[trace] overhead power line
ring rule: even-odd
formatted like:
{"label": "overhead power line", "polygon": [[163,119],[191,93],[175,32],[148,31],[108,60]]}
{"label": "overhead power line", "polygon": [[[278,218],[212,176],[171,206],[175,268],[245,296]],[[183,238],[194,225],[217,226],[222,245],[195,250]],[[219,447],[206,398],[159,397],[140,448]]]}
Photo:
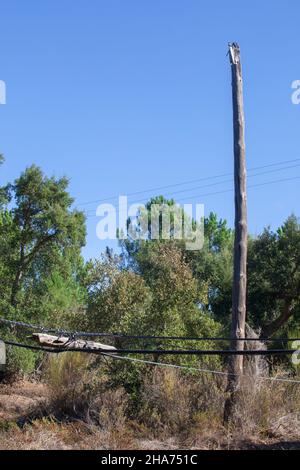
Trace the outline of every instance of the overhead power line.
{"label": "overhead power line", "polygon": [[[299,351],[295,349],[274,349],[266,350],[262,349],[248,350],[234,350],[230,349],[224,350],[175,350],[153,349],[119,349],[115,348],[112,354],[131,354],[154,355],[174,355],[217,356],[231,356],[236,355],[249,356],[257,356],[255,355],[263,356],[276,355],[293,354]],[[79,352],[102,355],[102,354],[107,353],[107,349],[92,349],[87,346],[86,348],[71,348],[53,347],[53,348],[41,346],[30,345],[0,338],[0,340],[7,345],[27,349],[57,354],[65,352]]]}
{"label": "overhead power line", "polygon": [[[73,331],[69,331],[58,328],[50,328],[25,322],[0,318],[0,323],[32,330],[38,330],[45,333],[55,333],[60,336],[66,336],[71,338],[82,337],[104,337],[122,339],[160,340],[198,341],[232,341],[234,338],[226,337],[189,337],[183,336],[161,335],[134,335],[118,332],[95,332]],[[272,342],[285,342],[300,341],[300,338],[248,338],[244,337],[242,338],[236,338],[235,341],[249,341]]]}
{"label": "overhead power line", "polygon": [[[186,193],[194,190],[206,188],[234,182],[233,181],[232,177],[231,179],[224,180],[199,186],[194,187],[180,190],[169,193],[164,193],[163,196],[166,197],[172,197],[172,198],[178,194]],[[266,171],[252,174],[253,175],[248,175],[248,178],[250,178],[264,175],[273,173],[284,170],[291,169],[295,168],[300,166],[300,164],[295,164],[297,165],[293,165]],[[186,199],[187,198],[191,196],[186,195]],[[144,200],[147,201],[148,199]]]}
{"label": "overhead power line", "polygon": [[[191,184],[203,181],[206,181],[233,175],[232,171],[227,173],[225,173],[214,175],[212,175],[196,179],[184,181],[167,185],[154,187],[148,189],[132,192],[127,194],[128,197],[135,196],[147,193],[151,193],[162,190],[182,186],[187,184]],[[294,159],[277,162],[274,162],[270,164],[258,166],[247,169],[248,172],[277,166],[284,165],[291,163],[295,163],[300,161],[300,157],[296,159]],[[120,195],[115,195],[113,196],[105,197],[76,204],[80,206],[86,205],[93,204],[101,202],[105,202],[117,199]],[[285,168],[282,168],[277,170],[279,171]],[[215,184],[221,184],[220,182]]]}
{"label": "overhead power line", "polygon": [[[179,369],[183,369],[191,371],[195,371],[203,373],[210,373],[224,376],[228,376],[233,375],[227,372],[208,369],[198,368],[191,366],[186,366],[159,362],[135,358],[130,357],[126,356],[120,356],[116,354],[111,354],[106,351],[100,352],[98,351],[101,355],[109,357],[113,359],[118,359],[136,362],[145,364],[158,366],[163,367],[169,367]],[[38,346],[27,345],[8,340],[1,339],[6,345],[18,347],[32,350],[45,352],[57,354],[65,352],[69,352],[73,350],[68,349],[56,348],[55,349]],[[261,376],[263,377],[254,377],[257,379],[282,382],[287,382],[296,384],[300,384],[300,380],[288,379],[289,378],[267,377]],[[96,350],[81,349],[83,350],[75,349],[74,348],[74,352],[96,353]],[[253,378],[251,375],[242,374],[243,377]],[[243,351],[244,354],[250,352],[250,351]],[[252,350],[251,354],[259,352],[253,351]],[[237,353],[241,353],[241,351],[234,351]]]}
{"label": "overhead power line", "polygon": [[[185,370],[203,373],[210,373],[215,375],[219,375],[228,377],[235,374],[227,372],[209,369],[199,368],[191,366],[187,366],[168,363],[152,361],[125,356],[112,355],[108,353],[104,353],[103,355],[108,356],[114,359],[126,360],[128,361],[145,364],[156,366]],[[265,380],[277,382],[286,382],[296,384],[300,384],[300,380],[290,379],[289,378],[273,377],[260,376],[256,377],[247,374],[243,374],[239,376],[253,379],[253,378],[261,380]]]}
{"label": "overhead power line", "polygon": [[[213,183],[199,187],[199,186],[174,192],[172,193],[166,194],[166,196],[171,195],[172,195],[194,190],[217,185],[226,183],[230,183],[234,181],[233,180],[232,178],[219,182]],[[297,165],[293,165],[266,171],[261,172],[248,175],[248,178],[251,178],[264,175],[267,174],[275,173],[279,171],[295,168],[300,166],[300,164],[295,164]]]}
{"label": "overhead power line", "polygon": [[[182,202],[187,201],[187,197],[190,200],[203,197],[211,196],[233,192],[233,188],[229,188],[223,190],[205,193],[192,195],[189,195],[184,198],[180,199],[177,199],[176,202]],[[286,178],[282,178],[274,180],[264,182],[251,185],[248,186],[248,189],[250,189],[258,187],[262,187],[267,185],[279,183],[284,182],[292,181],[300,179],[300,175],[298,176]],[[90,214],[87,213],[85,217],[90,218],[97,217],[96,213]],[[145,203],[149,200],[147,199],[143,201],[139,201],[140,204]]]}
{"label": "overhead power line", "polygon": [[[278,179],[260,183],[255,184],[251,185],[248,186],[248,189],[265,186],[267,185],[296,180],[300,179],[300,175],[298,176]],[[222,194],[233,191],[233,187],[229,189],[223,190],[215,192],[193,195],[189,196],[190,199],[203,197],[208,196],[216,195],[218,194]]]}

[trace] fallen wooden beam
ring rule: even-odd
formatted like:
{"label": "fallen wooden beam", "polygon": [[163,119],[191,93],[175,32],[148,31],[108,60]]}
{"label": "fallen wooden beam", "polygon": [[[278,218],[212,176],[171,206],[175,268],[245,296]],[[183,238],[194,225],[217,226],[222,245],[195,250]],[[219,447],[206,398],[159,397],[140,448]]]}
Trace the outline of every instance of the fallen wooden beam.
{"label": "fallen wooden beam", "polygon": [[92,341],[87,341],[79,339],[72,339],[68,337],[60,336],[55,336],[47,334],[41,333],[33,333],[32,335],[33,339],[37,341],[41,346],[45,346],[53,348],[62,348],[66,350],[70,350],[77,349],[81,350],[83,349],[97,351],[112,352],[117,349],[112,346]]}

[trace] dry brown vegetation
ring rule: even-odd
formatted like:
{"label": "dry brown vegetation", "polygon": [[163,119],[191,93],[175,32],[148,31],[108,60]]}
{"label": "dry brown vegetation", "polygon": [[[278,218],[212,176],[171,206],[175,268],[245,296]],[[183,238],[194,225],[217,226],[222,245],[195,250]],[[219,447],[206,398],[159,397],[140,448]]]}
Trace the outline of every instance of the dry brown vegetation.
{"label": "dry brown vegetation", "polygon": [[49,362],[39,382],[26,381],[0,386],[0,449],[183,449],[300,448],[300,385],[281,382],[244,380],[234,425],[225,428],[222,421],[225,383],[224,378],[205,374],[195,376],[184,374],[172,369],[150,368],[145,375],[139,392],[138,407],[124,387],[113,386],[103,369],[91,364],[89,357],[76,353],[59,357]]}

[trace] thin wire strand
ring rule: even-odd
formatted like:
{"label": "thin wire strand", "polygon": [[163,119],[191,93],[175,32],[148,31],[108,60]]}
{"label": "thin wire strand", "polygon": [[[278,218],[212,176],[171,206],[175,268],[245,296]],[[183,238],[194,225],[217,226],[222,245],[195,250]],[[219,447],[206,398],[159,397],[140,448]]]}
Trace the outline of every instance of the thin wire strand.
{"label": "thin wire strand", "polygon": [[[300,176],[293,176],[295,177],[283,178],[282,178],[265,182],[249,185],[248,188],[249,189],[260,187],[272,184],[284,182],[297,180],[300,179]],[[203,194],[194,195],[190,196],[189,195],[190,199],[198,198],[208,196],[230,192],[233,192],[234,188],[231,188],[226,190],[215,192]],[[182,198],[181,201],[183,200]]]}
{"label": "thin wire strand", "polygon": [[[185,193],[195,190],[220,185],[233,182],[232,178],[224,180],[215,182],[199,186],[186,188],[187,189],[182,189],[175,191],[163,194],[164,197],[173,197],[173,196],[178,194]],[[281,171],[290,169],[295,168],[300,166],[300,164],[296,164],[294,165],[286,166],[281,168],[277,168],[275,169],[248,175],[248,178],[251,178]],[[130,197],[130,195],[127,196]],[[188,195],[185,196],[188,197]]]}
{"label": "thin wire strand", "polygon": [[[124,356],[112,355],[108,353],[103,355],[116,359],[127,360],[132,362],[143,363],[157,366],[194,371],[205,373],[211,373],[216,375],[229,376],[239,376],[244,377],[253,378],[253,376],[244,374],[235,374],[227,372],[208,369],[198,368],[191,366],[183,366],[174,364],[152,361],[146,360]],[[262,377],[255,377],[258,379],[273,381],[293,383],[296,384],[300,384],[300,380],[288,379],[289,378],[267,377]]]}
{"label": "thin wire strand", "polygon": [[[204,181],[217,178],[229,176],[233,175],[233,172],[229,172],[221,174],[209,176],[177,183],[161,186],[150,188],[146,190],[137,191],[133,192],[127,194],[128,197],[146,193],[149,192],[158,191],[163,189],[167,189],[173,187],[177,187],[182,185],[195,183],[197,182]],[[300,157],[296,159],[287,160],[279,162],[276,162],[269,164],[255,167],[246,169],[248,172],[271,167],[283,165],[288,163],[292,163],[300,161]],[[95,200],[78,203],[77,206],[87,205],[102,202],[110,201],[119,198],[119,194],[114,196],[104,197],[99,199],[95,199]]]}
{"label": "thin wire strand", "polygon": [[[260,187],[272,184],[284,182],[296,180],[300,179],[300,176],[295,176],[295,177],[276,179],[278,180],[273,180],[261,183],[250,185],[249,184],[248,189],[257,188],[255,187]],[[197,198],[211,196],[233,192],[234,188],[230,188],[222,190],[213,192],[192,195],[188,196],[189,200],[191,200]],[[86,218],[93,218],[98,217],[97,214],[93,213],[94,214],[85,213]],[[187,201],[187,196],[186,198],[178,199],[176,201],[177,203]],[[143,205],[141,204],[148,202],[149,199],[145,199],[144,201],[139,201],[139,204]],[[120,211],[122,212],[126,213],[125,209],[124,211]]]}

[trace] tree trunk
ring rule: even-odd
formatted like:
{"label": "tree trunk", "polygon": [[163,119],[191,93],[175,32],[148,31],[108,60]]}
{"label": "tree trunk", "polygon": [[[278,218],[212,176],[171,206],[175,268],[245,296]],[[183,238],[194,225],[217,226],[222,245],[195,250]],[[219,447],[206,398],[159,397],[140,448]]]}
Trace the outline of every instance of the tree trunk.
{"label": "tree trunk", "polygon": [[[233,114],[234,142],[234,175],[235,197],[235,229],[234,252],[234,266],[232,300],[232,309],[231,348],[238,351],[244,349],[244,342],[235,339],[245,337],[246,302],[247,266],[247,215],[246,192],[246,174],[245,153],[244,130],[243,92],[242,81],[242,75],[239,46],[235,43],[229,44],[229,52],[232,76],[232,92]],[[236,400],[236,395],[240,387],[240,376],[243,372],[243,355],[235,355],[230,358],[229,365],[229,371],[227,391],[229,395],[225,403],[224,416],[225,422],[228,422],[232,417],[234,413],[234,407]]]}
{"label": "tree trunk", "polygon": [[17,295],[22,277],[23,277],[23,271],[20,269],[18,269],[14,281],[12,285],[11,292],[11,304],[14,308],[16,306],[17,302]]}
{"label": "tree trunk", "polygon": [[264,327],[261,332],[261,338],[265,338],[272,337],[289,319],[293,314],[293,309],[289,300],[285,300],[283,308],[281,315],[270,324]]}
{"label": "tree trunk", "polygon": [[[268,376],[269,372],[269,368],[268,361],[266,357],[262,355],[253,355],[249,356],[244,356],[244,372],[248,377],[247,381],[247,385],[253,393],[257,393],[256,392],[264,382],[256,379]],[[265,342],[260,341],[260,334],[255,332],[250,326],[246,324],[245,332],[247,340],[245,342],[245,348],[248,350],[266,350],[267,346]],[[248,341],[247,342],[248,338],[253,340]],[[254,338],[258,341],[253,341]]]}
{"label": "tree trunk", "polygon": [[25,266],[24,265],[25,258],[24,251],[24,246],[23,242],[21,242],[20,249],[20,256],[18,264],[18,266],[14,281],[13,282],[11,290],[11,304],[14,308],[15,307],[17,302],[17,295],[19,288],[21,280],[23,276]]}

